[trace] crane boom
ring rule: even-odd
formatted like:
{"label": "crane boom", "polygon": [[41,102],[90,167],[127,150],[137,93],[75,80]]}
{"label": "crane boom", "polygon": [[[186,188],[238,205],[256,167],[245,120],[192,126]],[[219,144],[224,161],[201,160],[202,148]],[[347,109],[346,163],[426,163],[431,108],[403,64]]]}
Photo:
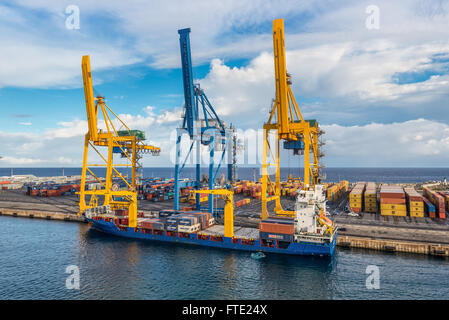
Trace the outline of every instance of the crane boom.
{"label": "crane boom", "polygon": [[289,111],[288,104],[288,98],[287,77],[285,53],[284,28],[284,24],[282,19],[278,19],[273,21],[273,42],[274,54],[275,76],[276,95],[277,111],[279,126],[279,132],[280,138],[285,137],[290,139],[290,132],[289,127],[290,121],[288,111]]}
{"label": "crane boom", "polygon": [[[174,209],[179,210],[180,193],[180,189],[188,186],[192,186],[199,190],[201,183],[200,177],[201,165],[201,148],[209,148],[209,172],[208,185],[209,189],[213,189],[215,181],[226,152],[230,155],[232,148],[232,141],[231,136],[234,131],[227,127],[225,123],[220,119],[206,95],[204,91],[199,84],[193,82],[193,68],[191,56],[190,35],[191,28],[178,29],[180,47],[180,51],[184,92],[184,116],[182,127],[177,129],[175,173],[174,172],[175,186]],[[196,146],[196,161],[195,165],[196,169],[195,181],[184,182],[179,179],[183,169],[194,146]],[[189,134],[190,146],[188,153],[183,162],[181,162],[181,136],[185,133]],[[214,167],[215,163],[214,159],[216,146],[222,152],[222,156],[217,168]],[[214,212],[213,203],[213,197],[210,195],[208,209],[212,214]],[[196,206],[197,210],[201,210],[199,193],[196,196]],[[228,162],[228,180],[232,179],[231,175],[232,171],[231,168],[232,164]]]}
{"label": "crane boom", "polygon": [[198,120],[198,113],[196,112],[194,92],[193,75],[190,46],[190,28],[187,28],[178,30],[180,37],[180,43],[181,59],[183,78],[184,93],[185,103],[185,111],[184,126],[187,130],[191,138],[193,137],[194,121]]}
{"label": "crane boom", "polygon": [[[284,19],[277,19],[273,21],[273,48],[274,56],[275,76],[276,98],[268,120],[264,125],[263,161],[262,168],[262,210],[261,215],[262,219],[268,218],[267,202],[274,200],[276,202],[275,211],[277,214],[294,215],[294,211],[283,211],[280,201],[280,140],[284,140],[284,149],[288,149],[293,150],[294,154],[304,153],[304,179],[303,183],[305,189],[318,183],[319,179],[319,166],[318,161],[320,154],[318,148],[318,137],[321,133],[316,120],[304,120],[292,91],[290,87],[291,79],[286,67],[286,61],[284,33]],[[271,181],[268,172],[268,151],[270,151],[275,162],[276,172],[276,179],[274,185]],[[276,132],[276,139],[275,154],[272,151],[269,141],[269,135],[271,130]],[[310,153],[313,152],[313,166],[310,165]],[[271,187],[272,196],[268,197],[267,194],[269,187]]]}
{"label": "crane boom", "polygon": [[89,131],[90,138],[93,140],[98,140],[97,125],[97,110],[95,106],[95,100],[93,90],[92,79],[91,74],[90,59],[88,55],[82,57],[82,68],[83,80],[85,96],[87,115]]}

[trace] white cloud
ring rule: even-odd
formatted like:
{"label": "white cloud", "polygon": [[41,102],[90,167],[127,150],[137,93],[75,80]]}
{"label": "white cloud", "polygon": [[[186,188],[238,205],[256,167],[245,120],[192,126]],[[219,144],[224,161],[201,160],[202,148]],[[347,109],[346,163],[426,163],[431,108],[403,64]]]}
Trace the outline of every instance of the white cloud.
{"label": "white cloud", "polygon": [[6,163],[11,165],[13,166],[32,165],[38,165],[44,163],[45,163],[45,161],[40,159],[34,158],[22,158],[6,156],[0,159],[0,162]]}
{"label": "white cloud", "polygon": [[[88,130],[88,125],[86,120],[75,119],[67,122],[58,122],[54,128],[48,128],[41,133],[9,132],[0,132],[0,156],[5,155],[0,161],[0,165],[5,167],[33,165],[48,166],[81,166],[83,154],[84,136]],[[156,163],[160,165],[169,165],[169,149],[173,147],[168,138],[171,131],[179,124],[174,121],[173,114],[177,114],[177,109],[173,111],[167,110],[160,113],[153,111],[154,107],[148,106],[143,109],[143,114],[132,115],[128,114],[119,114],[120,119],[126,123],[130,129],[142,130],[146,133],[147,139],[146,143],[161,147],[163,154],[158,158],[146,156],[142,163],[152,165]],[[89,161],[101,161],[94,151],[90,151]],[[121,122],[114,118],[112,119],[117,130],[123,129]],[[98,126],[104,130],[106,128],[103,120],[99,120]],[[169,121],[157,121],[164,118]]]}
{"label": "white cloud", "polygon": [[[316,3],[312,1],[295,2],[261,1],[244,2],[238,1],[197,1],[194,6],[186,2],[172,3],[131,1],[127,3],[106,1],[78,1],[81,17],[81,29],[77,31],[65,29],[65,8],[71,1],[55,2],[50,0],[22,0],[17,7],[6,8],[11,21],[0,26],[3,49],[0,54],[0,86],[45,87],[80,86],[80,59],[82,54],[91,53],[93,69],[108,69],[145,61],[158,68],[179,67],[179,48],[177,29],[192,26],[192,52],[194,65],[211,61],[212,70],[202,83],[211,99],[224,116],[231,114],[230,109],[236,109],[241,116],[248,112],[265,112],[274,94],[271,26],[271,19],[284,16],[286,23],[286,41],[288,70],[293,74],[293,88],[299,96],[326,99],[351,99],[350,103],[343,101],[342,105],[383,102],[396,104],[413,103],[428,103],[447,92],[449,84],[448,76],[438,74],[420,83],[398,84],[392,81],[396,73],[444,70],[441,64],[431,59],[432,55],[449,53],[448,31],[449,27],[448,4],[428,1],[413,1],[397,3],[378,1],[381,21],[380,29],[374,31],[365,29],[365,4],[354,1],[336,5],[332,2]],[[225,61],[233,58],[251,58],[249,65],[241,68],[227,68]],[[96,16],[99,11],[107,13],[111,21],[106,27]],[[46,16],[44,25],[41,16],[34,13],[37,8]],[[29,27],[32,23],[42,25],[30,32]],[[106,36],[114,34],[113,41]],[[105,34],[100,30],[112,30]]]}
{"label": "white cloud", "polygon": [[172,111],[168,110],[163,111],[163,113],[158,116],[157,119],[157,123],[159,124],[163,124],[177,122],[181,122],[182,110],[181,108],[176,108]]}
{"label": "white cloud", "polygon": [[58,128],[47,129],[44,133],[44,139],[48,140],[52,140],[58,138],[68,138],[85,135],[88,130],[88,126],[87,121],[83,120],[76,119],[69,122],[57,122]]}
{"label": "white cloud", "polygon": [[[361,126],[344,126],[336,124],[322,126],[326,132],[324,136],[326,143],[324,150],[326,154],[325,162],[329,166],[444,166],[449,162],[449,125],[439,122],[422,119],[387,124],[373,123]],[[85,131],[78,131],[81,126],[79,119],[71,122],[60,123],[57,128],[47,130],[43,137],[37,134],[15,133],[6,133],[0,132],[0,148],[5,156],[0,161],[0,165],[5,167],[34,165],[49,166],[81,166],[84,135]],[[148,139],[147,143],[161,147],[161,155],[157,157],[145,156],[142,163],[146,166],[174,166],[169,155],[174,149],[174,140],[169,138],[178,123],[159,123],[153,119],[148,121],[145,116],[137,116],[127,115],[133,123],[142,125],[141,129],[146,131]],[[255,164],[257,153],[260,161],[261,141],[255,140],[257,132],[252,129],[247,129],[245,135],[249,140],[245,142],[246,154],[239,154],[239,163]],[[286,155],[281,165],[288,165]],[[73,135],[65,133],[72,131]],[[95,155],[92,151],[90,156]]]}
{"label": "white cloud", "polygon": [[221,60],[215,59],[212,61],[210,71],[206,77],[200,81],[201,84],[218,114],[229,119],[243,117],[252,114],[252,118],[241,118],[240,123],[244,122],[246,126],[251,120],[255,120],[261,123],[260,119],[267,117],[271,101],[275,94],[274,83],[274,68],[272,56],[267,53],[263,53],[251,61],[248,66],[231,68],[225,65]]}
{"label": "white cloud", "polygon": [[395,122],[388,124],[373,123],[363,126],[355,126],[327,125],[322,128],[327,132],[324,136],[326,143],[325,147],[327,164],[334,166],[398,166],[446,166],[449,160],[449,125],[443,123],[421,119],[402,122]]}

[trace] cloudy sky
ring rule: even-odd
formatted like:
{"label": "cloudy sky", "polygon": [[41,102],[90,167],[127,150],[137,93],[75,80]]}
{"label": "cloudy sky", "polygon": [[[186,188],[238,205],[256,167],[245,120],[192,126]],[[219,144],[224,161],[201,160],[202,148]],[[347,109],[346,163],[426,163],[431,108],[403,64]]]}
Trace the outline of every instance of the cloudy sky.
{"label": "cloudy sky", "polygon": [[[287,68],[293,79],[292,88],[304,117],[317,119],[326,133],[325,162],[328,167],[398,166],[445,167],[449,161],[449,2],[424,0],[408,1],[298,1],[211,1],[105,1],[3,0],[0,5],[0,109],[0,147],[0,167],[65,166],[81,166],[83,138],[87,128],[80,64],[82,55],[90,54],[95,91],[105,96],[108,104],[130,127],[146,131],[150,143],[162,147],[160,157],[147,157],[143,163],[147,166],[171,166],[170,157],[173,147],[172,130],[180,124],[183,96],[180,62],[178,29],[190,26],[194,75],[223,119],[251,135],[268,119],[268,111],[275,93],[272,47],[272,19],[284,17],[286,33]],[[79,29],[70,28],[73,5],[79,8]],[[370,8],[374,5],[379,10],[378,21]]]}

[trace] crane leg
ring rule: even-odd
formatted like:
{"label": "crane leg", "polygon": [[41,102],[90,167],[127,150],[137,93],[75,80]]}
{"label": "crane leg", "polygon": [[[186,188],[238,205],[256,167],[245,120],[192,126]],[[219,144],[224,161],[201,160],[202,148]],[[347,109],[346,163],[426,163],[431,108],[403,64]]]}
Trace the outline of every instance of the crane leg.
{"label": "crane leg", "polygon": [[310,135],[308,131],[304,134],[304,182],[304,186],[305,188],[309,186],[310,186]]}
{"label": "crane leg", "polygon": [[108,154],[107,163],[106,182],[105,186],[106,192],[104,196],[104,201],[103,205],[109,205],[111,200],[112,175],[113,159],[113,142],[112,133],[108,138]]}
{"label": "crane leg", "polygon": [[[215,142],[214,137],[211,133],[210,142],[210,150],[209,171],[209,177],[208,186],[211,191],[214,187],[214,150]],[[213,206],[213,197],[215,197],[211,194],[209,194],[208,202],[209,212],[213,215],[214,215]]]}
{"label": "crane leg", "polygon": [[227,198],[224,210],[224,236],[227,237],[234,237],[234,231],[233,210],[233,202],[232,197],[231,195],[229,200]]}
{"label": "crane leg", "polygon": [[80,202],[79,200],[80,213],[84,211],[87,208],[85,198],[85,188],[86,178],[87,162],[89,143],[89,134],[86,134],[85,137],[84,151],[83,160],[83,164],[81,181],[80,190]]}
{"label": "crane leg", "polygon": [[180,152],[181,134],[179,129],[177,129],[176,151],[175,168],[175,174],[174,178],[175,190],[174,208],[175,210],[179,210],[179,195],[180,191],[179,182],[179,166]]}
{"label": "crane leg", "polygon": [[268,129],[264,129],[263,150],[263,154],[262,175],[262,192],[261,197],[262,201],[261,218],[263,220],[268,218],[267,203],[267,190],[268,176],[267,165],[268,167],[267,160],[267,143],[269,130]]}
{"label": "crane leg", "polygon": [[129,222],[128,226],[131,228],[133,228],[137,227],[137,194],[136,192],[132,192],[130,198],[131,196],[131,201],[130,201],[128,210],[129,214]]}
{"label": "crane leg", "polygon": [[279,212],[282,211],[282,207],[280,201],[280,146],[279,131],[277,131],[276,136],[276,185],[276,189],[275,212]]}

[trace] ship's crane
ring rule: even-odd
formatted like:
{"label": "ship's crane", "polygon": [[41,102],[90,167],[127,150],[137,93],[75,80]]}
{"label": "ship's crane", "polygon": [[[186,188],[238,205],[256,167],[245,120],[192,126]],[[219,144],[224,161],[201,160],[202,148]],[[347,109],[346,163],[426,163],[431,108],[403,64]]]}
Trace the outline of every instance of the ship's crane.
{"label": "ship's crane", "polygon": [[212,190],[195,190],[194,192],[198,194],[200,193],[204,193],[212,195],[220,195],[225,202],[224,213],[224,237],[228,237],[230,238],[234,237],[234,214],[233,191],[224,189],[214,189]]}
{"label": "ship's crane", "polygon": [[[174,176],[175,184],[175,196],[174,209],[179,211],[179,202],[180,188],[191,186],[198,190],[201,185],[201,147],[209,147],[209,166],[208,189],[214,189],[214,183],[226,153],[228,157],[228,181],[232,180],[232,140],[231,136],[234,131],[226,127],[226,124],[220,119],[203,90],[198,83],[193,83],[193,70],[191,58],[190,41],[190,28],[187,28],[178,30],[180,38],[180,48],[185,102],[184,109],[182,127],[177,129],[176,152],[175,172]],[[180,177],[183,169],[192,152],[194,145],[196,145],[196,176],[194,181],[180,181]],[[187,134],[189,141],[189,148],[184,160],[181,163],[181,139],[183,134]],[[215,148],[223,152],[219,163],[216,169],[214,167]],[[213,195],[210,193],[209,198],[208,212],[214,213],[213,204]],[[196,209],[201,211],[200,200],[200,194],[196,193]]]}
{"label": "ship's crane", "polygon": [[[129,211],[129,227],[136,227],[137,218],[136,168],[142,153],[149,153],[159,155],[160,148],[144,143],[145,137],[144,131],[132,130],[106,105],[104,97],[100,96],[94,97],[89,55],[82,56],[82,69],[88,126],[88,132],[85,137],[83,163],[79,205],[81,214],[86,210],[98,205],[97,201],[99,196],[104,198],[102,206],[108,206],[111,210],[126,207]],[[86,176],[88,172],[103,186],[98,189],[86,190]],[[103,162],[99,164],[87,164],[89,149],[93,149]],[[132,167],[132,177],[131,182],[116,169],[122,167]],[[103,181],[91,170],[95,167],[106,167],[106,177]],[[127,164],[114,164],[113,153],[121,154],[122,158],[126,160]],[[99,111],[103,116],[103,120],[106,130],[98,129],[98,115]],[[113,183],[113,178],[117,178],[120,184],[126,187],[122,190],[117,190],[117,185]],[[86,198],[89,194],[93,200],[86,204]],[[101,149],[98,147],[107,147]],[[99,151],[103,150],[104,154]]]}
{"label": "ship's crane", "polygon": [[[267,202],[275,200],[275,210],[276,214],[283,215],[294,216],[294,211],[284,211],[280,202],[280,140],[284,140],[284,149],[293,150],[294,155],[304,154],[304,190],[319,183],[320,175],[319,159],[321,154],[319,150],[319,137],[321,133],[317,120],[305,120],[300,111],[290,86],[292,82],[290,74],[286,71],[286,61],[284,35],[284,19],[277,19],[273,21],[273,40],[276,95],[268,120],[264,125],[263,155],[262,174],[262,207],[261,218],[264,219],[268,218]],[[275,166],[276,174],[275,183],[272,182],[268,173],[268,166]],[[275,131],[275,145],[273,149],[269,142],[270,131]],[[274,192],[273,196],[267,196],[268,183]],[[275,164],[268,163],[268,150]],[[310,153],[313,154],[312,166],[310,163]],[[275,148],[275,154],[272,152]]]}

